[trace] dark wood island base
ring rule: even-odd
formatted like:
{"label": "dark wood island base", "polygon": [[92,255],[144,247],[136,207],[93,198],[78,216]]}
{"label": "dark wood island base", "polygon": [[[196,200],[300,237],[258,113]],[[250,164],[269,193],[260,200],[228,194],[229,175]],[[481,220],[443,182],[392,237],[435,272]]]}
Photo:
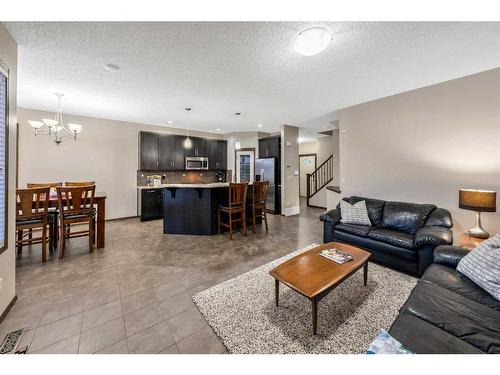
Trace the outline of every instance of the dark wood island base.
{"label": "dark wood island base", "polygon": [[[228,201],[228,184],[218,183],[212,184],[189,184],[181,185],[181,184],[169,186],[163,188],[163,230],[164,234],[205,235],[213,235],[217,234],[217,207],[220,205],[227,205]],[[251,213],[251,208],[248,196],[251,201],[252,193],[252,188],[249,184],[247,198],[247,218]],[[252,220],[247,219],[248,226],[252,224]],[[261,219],[257,218],[257,223],[260,224]]]}

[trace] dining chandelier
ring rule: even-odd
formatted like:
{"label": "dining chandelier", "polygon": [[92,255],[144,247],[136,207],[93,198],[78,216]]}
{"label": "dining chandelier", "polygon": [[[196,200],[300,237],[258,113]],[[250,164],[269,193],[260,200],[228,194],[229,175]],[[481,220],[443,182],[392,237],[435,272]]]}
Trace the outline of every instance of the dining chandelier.
{"label": "dining chandelier", "polygon": [[35,131],[35,135],[46,135],[54,137],[54,142],[58,145],[61,143],[63,138],[72,138],[76,141],[78,132],[79,134],[82,130],[82,125],[72,123],[64,124],[61,106],[61,99],[64,94],[59,93],[55,93],[58,99],[57,107],[54,119],[49,119],[45,118],[41,121],[31,120],[28,121],[31,126]]}

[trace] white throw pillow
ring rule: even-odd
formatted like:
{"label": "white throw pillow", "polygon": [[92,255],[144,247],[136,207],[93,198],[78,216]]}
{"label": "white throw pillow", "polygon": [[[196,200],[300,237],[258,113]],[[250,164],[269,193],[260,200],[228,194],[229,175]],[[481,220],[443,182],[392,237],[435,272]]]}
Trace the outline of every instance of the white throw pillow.
{"label": "white throw pillow", "polygon": [[343,200],[340,201],[341,221],[343,223],[350,224],[367,225],[371,225],[368,214],[365,200],[360,201],[353,205]]}
{"label": "white throw pillow", "polygon": [[491,295],[496,299],[500,301],[500,234],[497,234],[481,243],[468,254],[462,258],[457,267],[458,271],[466,276]]}

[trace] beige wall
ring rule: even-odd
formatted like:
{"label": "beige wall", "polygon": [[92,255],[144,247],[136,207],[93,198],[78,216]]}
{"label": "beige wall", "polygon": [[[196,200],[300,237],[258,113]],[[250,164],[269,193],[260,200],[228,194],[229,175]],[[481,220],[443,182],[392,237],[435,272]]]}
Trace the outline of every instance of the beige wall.
{"label": "beige wall", "polygon": [[281,171],[282,189],[282,214],[286,215],[286,216],[300,213],[299,188],[299,177],[298,173],[299,167],[299,147],[298,142],[299,132],[299,128],[287,125],[283,125],[281,130],[282,148],[282,167]]}
{"label": "beige wall", "polygon": [[[455,237],[474,224],[474,212],[458,209],[458,188],[465,187],[500,190],[500,68],[477,74],[340,110],[340,166],[342,195],[359,195],[394,200],[432,203],[450,210],[453,216]],[[483,213],[484,228],[491,233],[500,233],[500,213]]]}
{"label": "beige wall", "polygon": [[[33,130],[28,124],[28,120],[38,120],[48,117],[52,117],[54,113],[18,108],[19,124],[19,186],[24,187],[27,182],[49,181],[84,180],[95,180],[98,191],[106,191],[108,197],[106,215],[107,219],[133,216],[137,215],[136,173],[138,166],[138,134],[140,130],[178,134],[185,134],[184,129],[179,129],[64,114],[65,123],[77,123],[83,125],[84,129],[76,142],[71,139],[66,139],[57,147],[50,137],[40,135],[35,137]],[[190,135],[217,138],[222,138],[216,134],[190,131]]]}
{"label": "beige wall", "polygon": [[9,69],[9,135],[8,186],[9,190],[8,203],[8,247],[0,256],[0,315],[4,312],[6,308],[15,296],[15,200],[16,178],[16,127],[17,117],[16,113],[17,103],[17,46],[14,40],[0,22],[0,59],[5,66]]}

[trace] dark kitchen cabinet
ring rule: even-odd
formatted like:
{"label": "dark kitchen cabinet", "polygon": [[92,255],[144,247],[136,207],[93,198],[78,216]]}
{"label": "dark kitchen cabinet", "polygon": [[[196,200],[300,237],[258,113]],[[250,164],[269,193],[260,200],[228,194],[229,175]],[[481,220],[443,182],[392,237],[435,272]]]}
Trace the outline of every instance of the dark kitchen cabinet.
{"label": "dark kitchen cabinet", "polygon": [[218,147],[217,140],[208,140],[207,144],[209,163],[209,169],[213,170],[217,169],[217,167],[218,159],[217,161]]}
{"label": "dark kitchen cabinet", "polygon": [[208,140],[206,139],[195,137],[190,137],[192,142],[192,146],[191,149],[187,150],[187,156],[191,156],[206,157],[208,156]]}
{"label": "dark kitchen cabinet", "polygon": [[216,169],[222,170],[226,170],[227,168],[227,141],[218,140],[217,143],[217,156],[216,161],[217,159],[217,164]]}
{"label": "dark kitchen cabinet", "polygon": [[186,149],[184,148],[184,144],[183,144],[186,137],[184,136],[175,135],[174,138],[174,148],[173,165],[173,169],[176,170],[184,170],[185,168],[185,156],[187,156]]}
{"label": "dark kitchen cabinet", "polygon": [[263,158],[274,157],[280,158],[281,150],[281,136],[274,136],[272,137],[263,138],[259,139],[259,158]]}
{"label": "dark kitchen cabinet", "polygon": [[174,166],[174,159],[176,151],[175,148],[175,139],[173,135],[161,135],[159,138],[159,146],[158,169],[161,170],[171,170],[175,169]]}
{"label": "dark kitchen cabinet", "polygon": [[163,216],[163,189],[158,188],[156,189],[141,189],[140,216],[140,220],[143,221],[158,219],[161,219]]}
{"label": "dark kitchen cabinet", "polygon": [[142,170],[158,170],[159,145],[159,135],[154,133],[144,132],[139,132],[139,168]]}
{"label": "dark kitchen cabinet", "polygon": [[162,134],[146,132],[139,132],[139,166],[140,170],[148,171],[159,170],[185,170],[185,157],[190,156],[209,157],[209,169],[214,170],[227,170],[227,141],[223,140],[214,140],[195,137],[189,137],[192,141],[192,146],[189,150],[184,148],[184,142],[187,136]]}
{"label": "dark kitchen cabinet", "polygon": [[227,141],[219,140],[207,140],[207,146],[209,161],[209,169],[214,170],[227,170]]}

